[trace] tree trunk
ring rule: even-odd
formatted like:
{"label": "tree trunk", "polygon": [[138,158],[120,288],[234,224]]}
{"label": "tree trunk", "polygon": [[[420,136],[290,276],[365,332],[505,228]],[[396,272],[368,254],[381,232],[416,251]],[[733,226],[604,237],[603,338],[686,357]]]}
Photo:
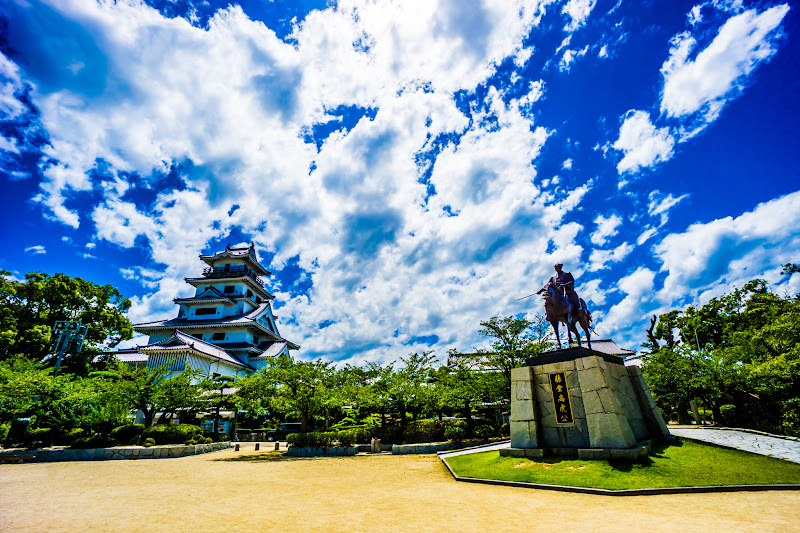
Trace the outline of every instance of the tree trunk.
{"label": "tree trunk", "polygon": [[691,425],[692,418],[689,414],[690,407],[689,402],[684,400],[684,401],[679,402],[677,409],[678,413],[678,423],[682,425]]}

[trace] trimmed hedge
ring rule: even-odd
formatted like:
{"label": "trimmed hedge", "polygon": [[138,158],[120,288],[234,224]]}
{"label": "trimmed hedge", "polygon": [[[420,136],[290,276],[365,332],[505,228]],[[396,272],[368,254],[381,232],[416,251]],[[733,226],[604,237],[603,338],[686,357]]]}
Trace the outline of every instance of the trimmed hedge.
{"label": "trimmed hedge", "polygon": [[202,429],[198,426],[187,424],[180,424],[176,425],[166,424],[159,424],[144,429],[141,436],[146,440],[152,438],[156,444],[160,445],[167,444],[181,444],[189,440],[193,440],[197,441],[198,436],[202,438]]}
{"label": "trimmed hedge", "polygon": [[337,436],[337,432],[310,432],[308,433],[292,433],[287,436],[287,441],[290,446],[294,446],[302,448],[306,448],[331,447]]}
{"label": "trimmed hedge", "polygon": [[79,449],[102,448],[107,447],[112,444],[112,442],[109,437],[101,434],[93,434],[86,437],[81,437],[74,440],[70,448],[75,449]]}
{"label": "trimmed hedge", "polygon": [[124,424],[126,425],[119,426],[113,429],[110,433],[110,437],[115,441],[123,445],[129,444],[136,438],[140,437],[144,430],[144,424]]}
{"label": "trimmed hedge", "polygon": [[26,442],[31,444],[35,442],[39,442],[41,447],[48,447],[52,446],[55,435],[55,431],[50,428],[32,428],[34,429],[29,429],[26,435]]}

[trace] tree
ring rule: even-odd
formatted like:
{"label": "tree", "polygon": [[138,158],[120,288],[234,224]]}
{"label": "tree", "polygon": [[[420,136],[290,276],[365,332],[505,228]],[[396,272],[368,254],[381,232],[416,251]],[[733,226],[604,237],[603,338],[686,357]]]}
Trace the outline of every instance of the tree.
{"label": "tree", "polygon": [[430,405],[433,398],[431,382],[432,372],[432,367],[435,357],[432,350],[426,352],[409,354],[408,358],[401,358],[402,366],[389,376],[387,394],[391,401],[394,408],[400,415],[400,427],[404,429],[407,425],[406,413],[410,411],[414,422],[423,410]]}
{"label": "tree", "polygon": [[[145,367],[134,367],[115,359],[107,361],[105,370],[90,373],[90,378],[107,381],[127,400],[130,407],[139,410],[143,413],[145,427],[149,427],[153,424],[155,416],[158,412],[165,409],[169,414],[182,407],[191,407],[194,402],[192,381],[199,373],[189,367],[176,376],[169,378],[175,359],[169,360],[160,366],[151,368]],[[173,402],[188,402],[183,404]]]}
{"label": "tree", "polygon": [[77,320],[89,326],[85,344],[88,349],[86,356],[81,358],[73,356],[67,363],[75,370],[85,372],[90,356],[102,346],[116,346],[119,342],[132,338],[132,325],[125,315],[132,303],[111,285],[102,286],[79,278],[75,278],[59,273],[52,275],[38,272],[26,273],[24,281],[15,280],[8,271],[0,271],[0,359],[5,359],[15,354],[25,354],[40,360],[47,355],[51,341],[51,329],[57,320]]}
{"label": "tree", "polygon": [[319,361],[306,362],[287,357],[275,357],[263,371],[262,379],[266,380],[265,386],[269,387],[276,392],[271,403],[278,411],[299,417],[301,422],[301,431],[306,432],[312,418],[323,411],[333,376],[333,368],[331,363]]}
{"label": "tree", "polygon": [[[647,346],[651,352],[644,362],[645,377],[658,402],[664,407],[678,407],[679,420],[684,422],[690,399],[702,399],[712,408],[715,420],[770,431],[800,433],[800,428],[790,421],[796,415],[786,409],[796,409],[800,395],[800,299],[772,293],[764,280],[755,279],[699,307],[689,306],[683,311],[673,310],[658,317],[658,323],[651,321]],[[737,416],[723,421],[722,405]],[[788,264],[783,270],[789,274],[794,273]]]}
{"label": "tree", "polygon": [[510,403],[511,370],[525,364],[527,359],[538,355],[554,346],[549,335],[549,324],[543,315],[535,315],[532,320],[526,317],[519,318],[514,316],[502,317],[494,317],[479,324],[483,327],[478,332],[483,336],[491,339],[489,350],[479,349],[472,353],[450,352],[450,361],[473,359],[475,368],[484,371],[493,370],[500,373],[500,380],[494,380],[495,386],[499,388],[498,395],[506,406]]}

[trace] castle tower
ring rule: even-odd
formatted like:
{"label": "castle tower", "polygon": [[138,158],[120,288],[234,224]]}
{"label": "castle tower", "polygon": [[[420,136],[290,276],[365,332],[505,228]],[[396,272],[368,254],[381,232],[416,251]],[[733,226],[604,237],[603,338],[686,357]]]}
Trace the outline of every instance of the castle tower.
{"label": "castle tower", "polygon": [[301,347],[285,339],[279,333],[271,303],[275,297],[267,291],[260,277],[271,275],[259,262],[253,243],[248,247],[228,247],[223,251],[199,257],[208,265],[201,277],[185,278],[186,282],[196,288],[193,297],[173,299],[179,307],[177,318],[134,325],[135,331],[149,335],[149,344],[130,350],[123,350],[117,353],[118,358],[132,364],[145,364],[149,367],[155,367],[177,357],[170,369],[178,373],[188,364],[206,374],[242,376],[255,372],[272,357],[289,354],[289,350],[295,350]]}

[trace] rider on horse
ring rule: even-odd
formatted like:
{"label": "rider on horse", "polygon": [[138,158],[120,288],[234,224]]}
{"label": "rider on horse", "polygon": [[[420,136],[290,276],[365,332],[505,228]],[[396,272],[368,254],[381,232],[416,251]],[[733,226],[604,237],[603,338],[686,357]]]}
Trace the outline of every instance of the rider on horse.
{"label": "rider on horse", "polygon": [[581,311],[580,299],[574,289],[574,278],[571,273],[562,271],[563,265],[562,263],[558,263],[553,266],[557,274],[550,278],[550,281],[556,288],[567,300],[570,314]]}

